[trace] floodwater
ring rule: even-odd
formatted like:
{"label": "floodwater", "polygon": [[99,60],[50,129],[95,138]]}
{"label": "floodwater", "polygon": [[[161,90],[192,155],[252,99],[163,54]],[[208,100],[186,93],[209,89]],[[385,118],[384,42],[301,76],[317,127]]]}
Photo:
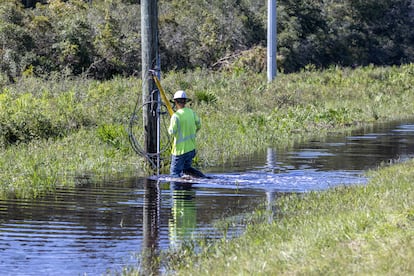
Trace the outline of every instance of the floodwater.
{"label": "floodwater", "polygon": [[[270,148],[251,156],[241,158],[231,164],[226,164],[219,168],[212,168],[206,173],[214,178],[193,183],[170,183],[164,175],[155,180],[134,177],[100,183],[93,183],[81,178],[76,188],[59,190],[52,194],[36,200],[14,200],[0,201],[0,271],[2,275],[99,275],[118,272],[126,265],[139,266],[146,275],[146,268],[156,272],[160,267],[151,267],[151,255],[175,246],[195,237],[222,238],[220,232],[214,231],[214,224],[223,218],[233,218],[232,223],[226,226],[230,237],[242,233],[245,226],[241,218],[242,214],[253,210],[262,203],[270,203],[283,193],[322,190],[339,185],[364,185],[367,180],[364,176],[364,171],[376,167],[380,164],[406,160],[414,157],[414,125],[412,121],[382,125],[344,137],[331,137],[316,139],[287,151],[277,151]],[[139,258],[142,252],[149,253],[148,258]]]}

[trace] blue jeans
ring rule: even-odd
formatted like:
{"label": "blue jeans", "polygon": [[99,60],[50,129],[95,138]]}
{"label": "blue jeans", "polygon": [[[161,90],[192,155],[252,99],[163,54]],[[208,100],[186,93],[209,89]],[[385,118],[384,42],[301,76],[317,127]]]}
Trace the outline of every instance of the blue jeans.
{"label": "blue jeans", "polygon": [[192,161],[196,154],[195,150],[188,152],[178,156],[174,155],[171,156],[171,164],[170,171],[171,177],[180,177],[183,175],[183,171],[191,168],[192,164]]}

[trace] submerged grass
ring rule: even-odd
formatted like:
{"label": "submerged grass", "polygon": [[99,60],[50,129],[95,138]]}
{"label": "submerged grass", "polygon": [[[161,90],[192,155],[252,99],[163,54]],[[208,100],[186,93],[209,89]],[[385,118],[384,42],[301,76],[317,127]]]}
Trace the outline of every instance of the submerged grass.
{"label": "submerged grass", "polygon": [[[185,89],[193,100],[192,106],[201,117],[203,126],[198,136],[198,155],[196,161],[198,166],[207,167],[231,161],[238,156],[252,153],[269,145],[280,147],[286,147],[315,135],[326,135],[332,132],[345,132],[356,128],[368,126],[373,123],[414,116],[414,64],[398,67],[365,67],[353,69],[333,67],[322,72],[309,68],[298,74],[281,75],[269,85],[264,75],[240,70],[236,72],[213,72],[198,70],[191,72],[171,72],[163,76],[162,85],[171,98],[175,90]],[[103,82],[84,79],[61,79],[45,81],[34,78],[23,78],[13,85],[2,87],[0,94],[0,180],[0,198],[13,197],[36,197],[61,185],[74,185],[73,176],[85,174],[95,175],[129,173],[144,175],[149,173],[142,157],[136,155],[129,145],[128,136],[125,130],[137,101],[141,100],[141,81],[133,78],[118,78]]]}
{"label": "submerged grass", "polygon": [[170,263],[173,274],[178,275],[353,275],[412,275],[414,271],[414,207],[414,160],[406,163],[369,172],[370,182],[365,186],[340,187],[327,191],[281,197],[275,202],[276,212],[272,223],[265,222],[261,216],[257,216],[241,237],[230,240],[222,240],[204,247],[197,254],[192,251],[184,251]]}
{"label": "submerged grass", "polygon": [[22,144],[8,148],[2,152],[2,157],[0,163],[2,170],[0,173],[2,178],[0,194],[0,198],[28,198],[43,195],[47,192],[53,191],[57,186],[71,186],[75,185],[77,179],[86,177],[98,180],[103,177],[118,177],[124,175],[128,175],[139,173],[138,169],[142,166],[141,161],[131,154],[126,154],[112,145],[104,142],[100,139],[96,129],[88,130],[82,129],[70,136],[52,141],[48,140],[34,141],[28,144]]}

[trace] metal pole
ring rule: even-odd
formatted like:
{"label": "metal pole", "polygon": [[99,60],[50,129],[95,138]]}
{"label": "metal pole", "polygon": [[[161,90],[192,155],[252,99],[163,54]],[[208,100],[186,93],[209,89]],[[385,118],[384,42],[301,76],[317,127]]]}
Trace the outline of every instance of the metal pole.
{"label": "metal pole", "polygon": [[156,68],[158,56],[158,11],[157,0],[141,0],[141,25],[142,69],[142,88],[143,102],[148,104],[143,105],[144,137],[144,146],[145,152],[151,157],[152,165],[157,162],[155,159],[157,152],[157,120],[158,100],[159,94],[154,82],[150,74],[150,70]]}
{"label": "metal pole", "polygon": [[276,0],[268,0],[268,19],[267,42],[267,70],[268,82],[270,82],[276,77],[277,71],[276,57],[277,37],[277,9]]}
{"label": "metal pole", "polygon": [[[161,137],[161,100],[160,91],[158,91],[157,106],[157,175],[161,174],[160,173],[160,157]],[[158,56],[157,58],[157,63],[158,69],[160,66],[160,61]],[[160,79],[160,71],[157,71],[158,78]]]}

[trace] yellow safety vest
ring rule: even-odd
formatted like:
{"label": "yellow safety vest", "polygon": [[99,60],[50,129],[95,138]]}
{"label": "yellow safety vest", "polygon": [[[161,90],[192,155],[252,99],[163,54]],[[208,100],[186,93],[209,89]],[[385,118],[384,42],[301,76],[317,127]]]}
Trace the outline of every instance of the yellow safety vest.
{"label": "yellow safety vest", "polygon": [[174,155],[181,155],[188,152],[193,151],[196,147],[196,142],[195,140],[196,136],[196,132],[200,129],[201,125],[200,119],[192,109],[188,108],[184,107],[184,108],[177,110],[172,116],[170,121],[170,125],[168,129],[169,134],[173,136],[172,153]]}

